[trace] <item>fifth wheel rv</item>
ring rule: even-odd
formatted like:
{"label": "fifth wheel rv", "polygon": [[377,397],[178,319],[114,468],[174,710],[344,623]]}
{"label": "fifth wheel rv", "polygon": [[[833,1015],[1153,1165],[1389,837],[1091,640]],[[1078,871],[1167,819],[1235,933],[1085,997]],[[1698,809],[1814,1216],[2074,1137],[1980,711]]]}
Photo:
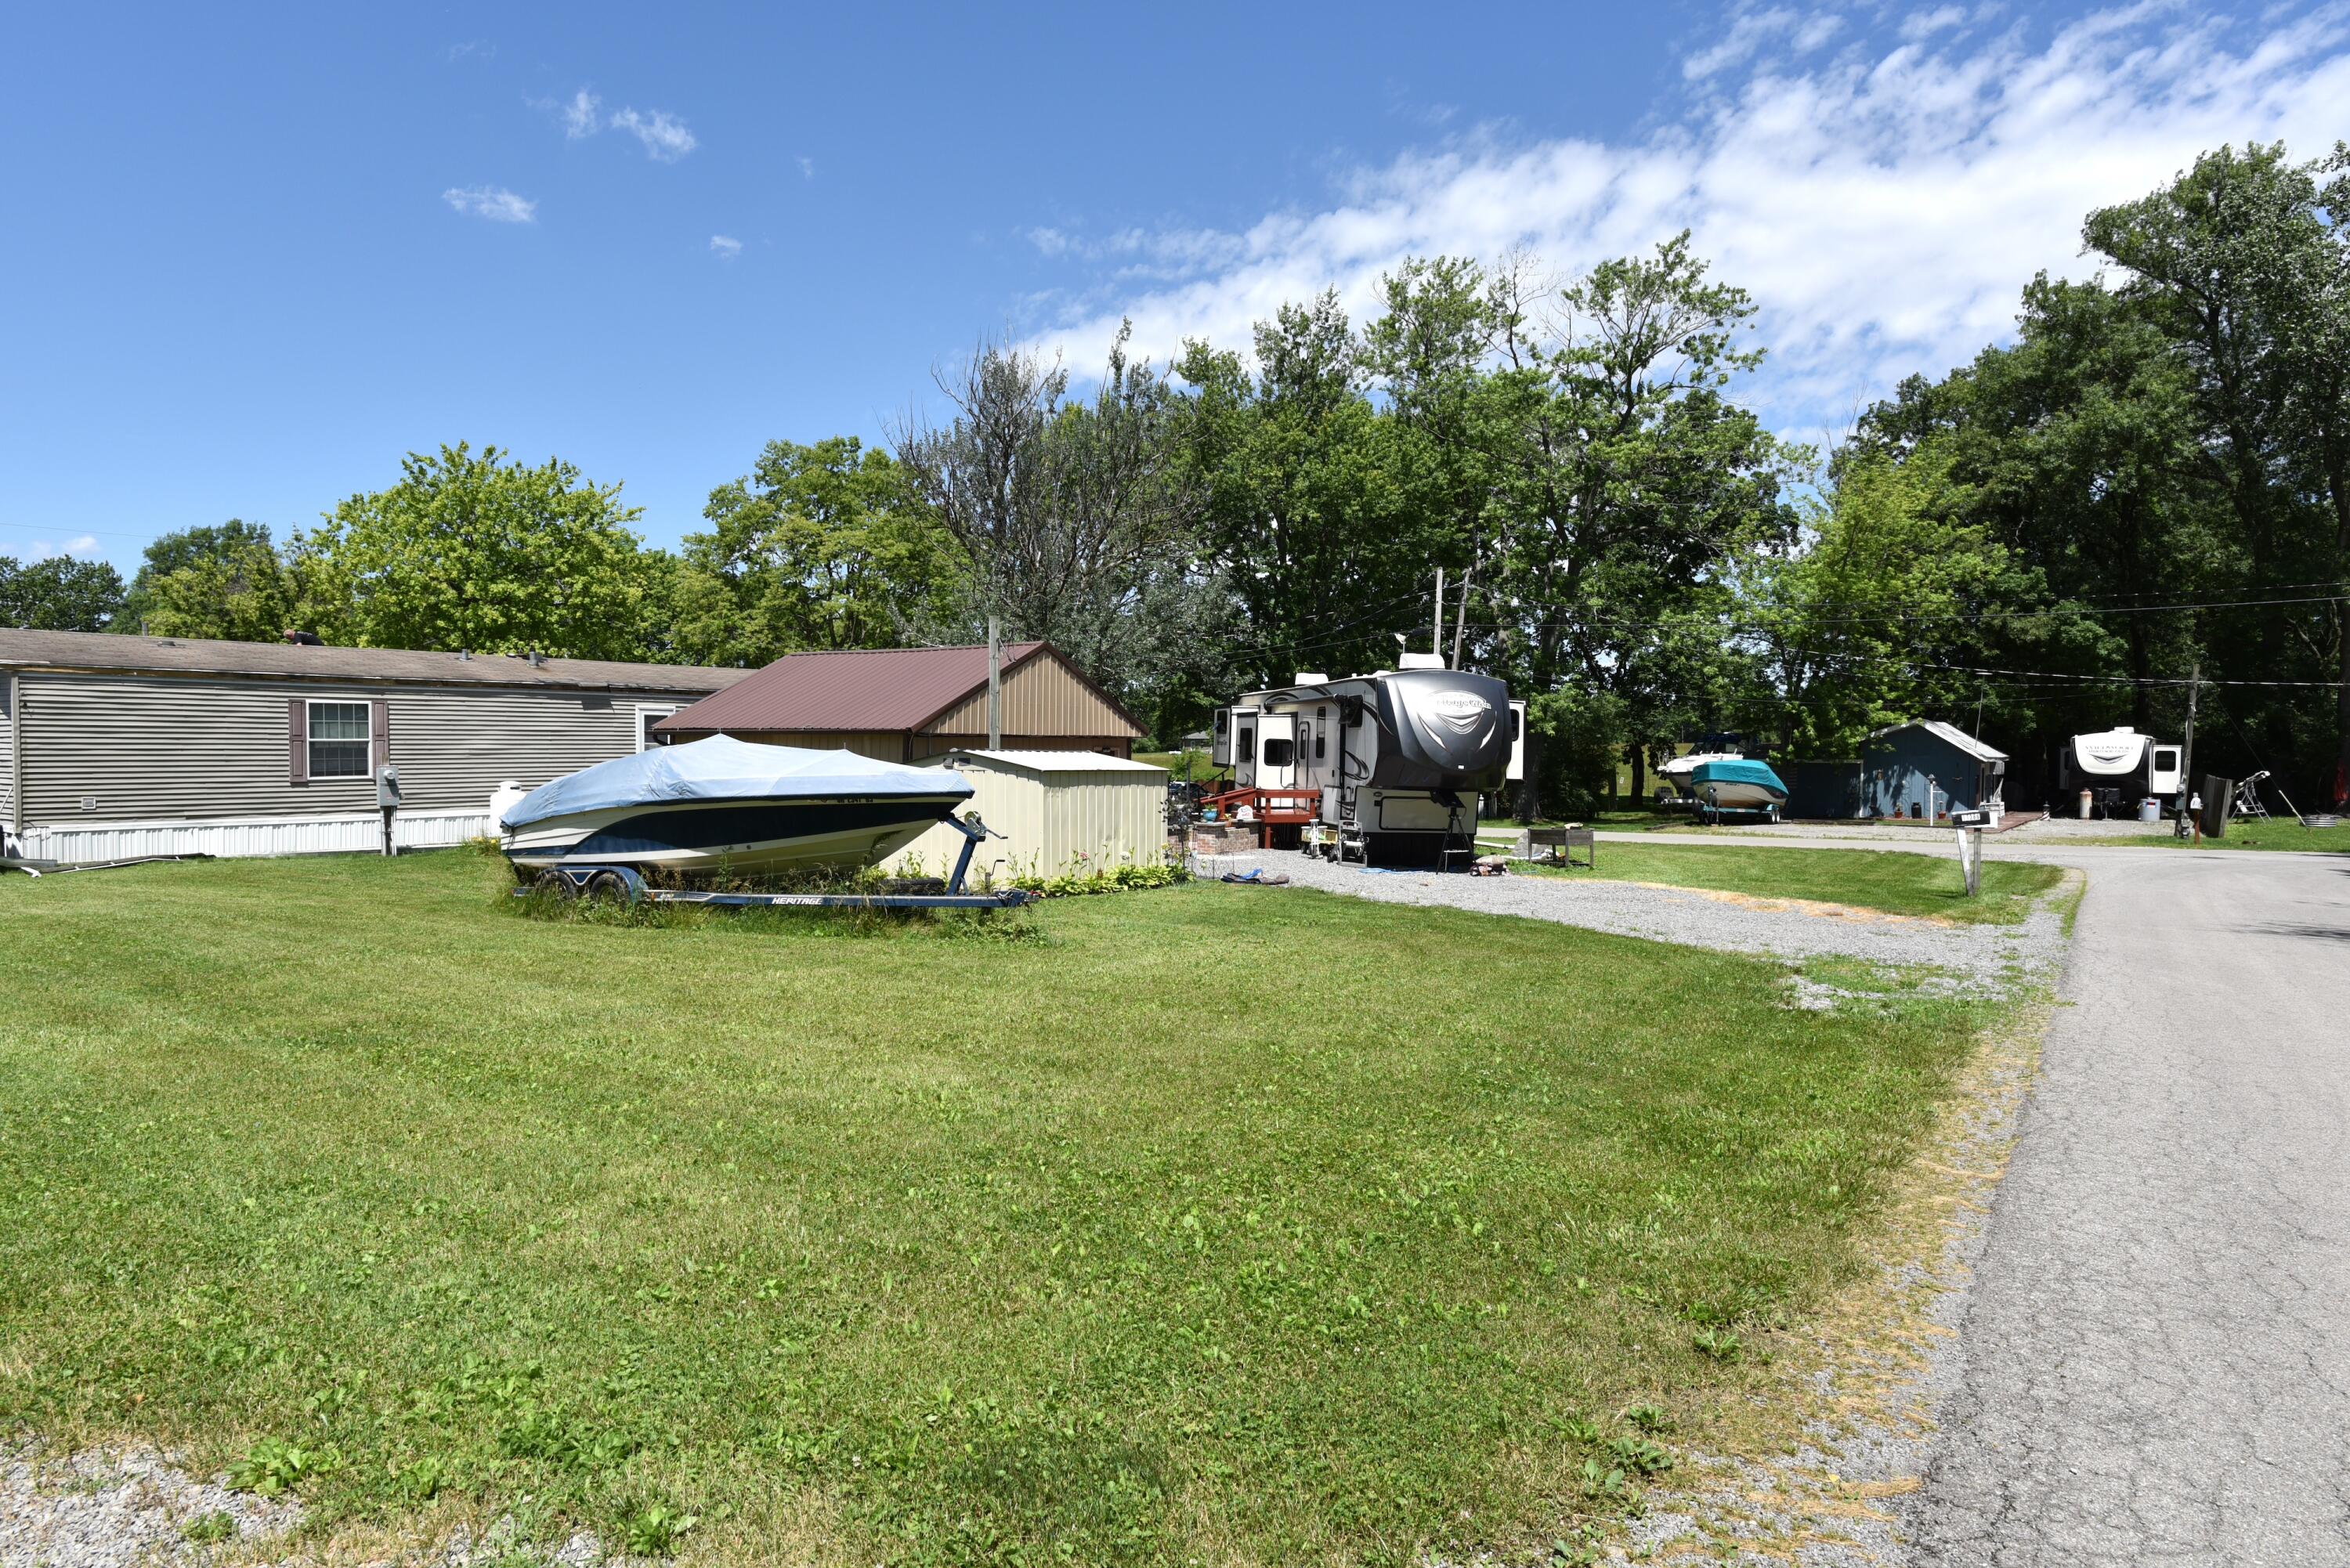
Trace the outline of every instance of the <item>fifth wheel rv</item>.
{"label": "fifth wheel rv", "polygon": [[1211,803],[1258,825],[1263,847],[1300,847],[1368,865],[1442,867],[1472,859],[1479,796],[1523,777],[1524,703],[1513,701],[1499,679],[1446,670],[1433,655],[1403,655],[1401,670],[1339,679],[1303,672],[1292,686],[1252,692],[1214,716],[1213,757],[1233,770],[1233,788]]}

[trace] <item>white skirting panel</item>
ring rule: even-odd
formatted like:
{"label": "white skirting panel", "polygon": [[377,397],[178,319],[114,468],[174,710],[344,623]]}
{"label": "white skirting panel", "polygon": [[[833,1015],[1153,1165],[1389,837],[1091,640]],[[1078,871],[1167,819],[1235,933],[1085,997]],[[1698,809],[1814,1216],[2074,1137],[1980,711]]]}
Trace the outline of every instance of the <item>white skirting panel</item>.
{"label": "white skirting panel", "polygon": [[[30,825],[20,839],[12,838],[10,846],[27,857],[62,861],[91,861],[198,854],[223,857],[265,857],[319,853],[378,851],[381,842],[380,816],[370,815],[284,818],[184,819]],[[404,811],[395,817],[395,844],[401,848],[446,848],[494,832],[488,811]]]}

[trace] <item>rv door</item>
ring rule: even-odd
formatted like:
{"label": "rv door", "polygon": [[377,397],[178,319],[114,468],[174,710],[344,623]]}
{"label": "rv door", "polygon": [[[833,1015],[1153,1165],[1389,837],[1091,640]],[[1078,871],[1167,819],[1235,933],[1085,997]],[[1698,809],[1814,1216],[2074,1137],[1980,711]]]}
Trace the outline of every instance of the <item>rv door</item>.
{"label": "rv door", "polygon": [[1260,716],[1257,732],[1257,766],[1253,786],[1263,789],[1289,788],[1297,782],[1296,717],[1295,713],[1267,713]]}
{"label": "rv door", "polygon": [[1232,734],[1233,709],[1224,708],[1216,711],[1213,717],[1211,749],[1211,762],[1219,767],[1229,766],[1232,762]]}
{"label": "rv door", "polygon": [[1522,783],[1524,778],[1526,702],[1513,700],[1509,702],[1511,749],[1505,781],[1511,783]]}
{"label": "rv door", "polygon": [[2157,744],[2149,747],[2150,761],[2147,775],[2147,794],[2165,799],[2178,793],[2182,784],[2180,747],[2172,745]]}

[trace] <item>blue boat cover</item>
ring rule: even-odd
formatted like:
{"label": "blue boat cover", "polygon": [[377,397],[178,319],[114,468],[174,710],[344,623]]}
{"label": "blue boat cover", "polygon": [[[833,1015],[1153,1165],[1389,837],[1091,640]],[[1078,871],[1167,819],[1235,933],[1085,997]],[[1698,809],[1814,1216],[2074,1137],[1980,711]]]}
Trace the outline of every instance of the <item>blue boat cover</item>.
{"label": "blue boat cover", "polygon": [[1693,784],[1701,784],[1708,783],[1749,784],[1765,787],[1783,797],[1787,788],[1772,768],[1762,761],[1748,758],[1709,761],[1698,765],[1691,774]]}
{"label": "blue boat cover", "polygon": [[654,747],[557,778],[532,791],[505,814],[501,826],[511,830],[573,814],[670,803],[806,797],[813,800],[854,797],[883,799],[946,794],[968,798],[973,787],[957,773],[942,767],[916,767],[864,757],[844,750],[805,749],[746,742],[722,735],[678,745]]}

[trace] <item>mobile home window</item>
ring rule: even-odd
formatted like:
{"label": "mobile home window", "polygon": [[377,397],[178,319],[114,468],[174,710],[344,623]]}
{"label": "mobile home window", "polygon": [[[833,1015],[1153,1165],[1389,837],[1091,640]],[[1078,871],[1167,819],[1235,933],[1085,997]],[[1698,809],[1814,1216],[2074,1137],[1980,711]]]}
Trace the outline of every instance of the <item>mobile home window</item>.
{"label": "mobile home window", "polygon": [[363,778],[369,776],[369,709],[366,702],[311,701],[308,705],[308,776],[313,779]]}

